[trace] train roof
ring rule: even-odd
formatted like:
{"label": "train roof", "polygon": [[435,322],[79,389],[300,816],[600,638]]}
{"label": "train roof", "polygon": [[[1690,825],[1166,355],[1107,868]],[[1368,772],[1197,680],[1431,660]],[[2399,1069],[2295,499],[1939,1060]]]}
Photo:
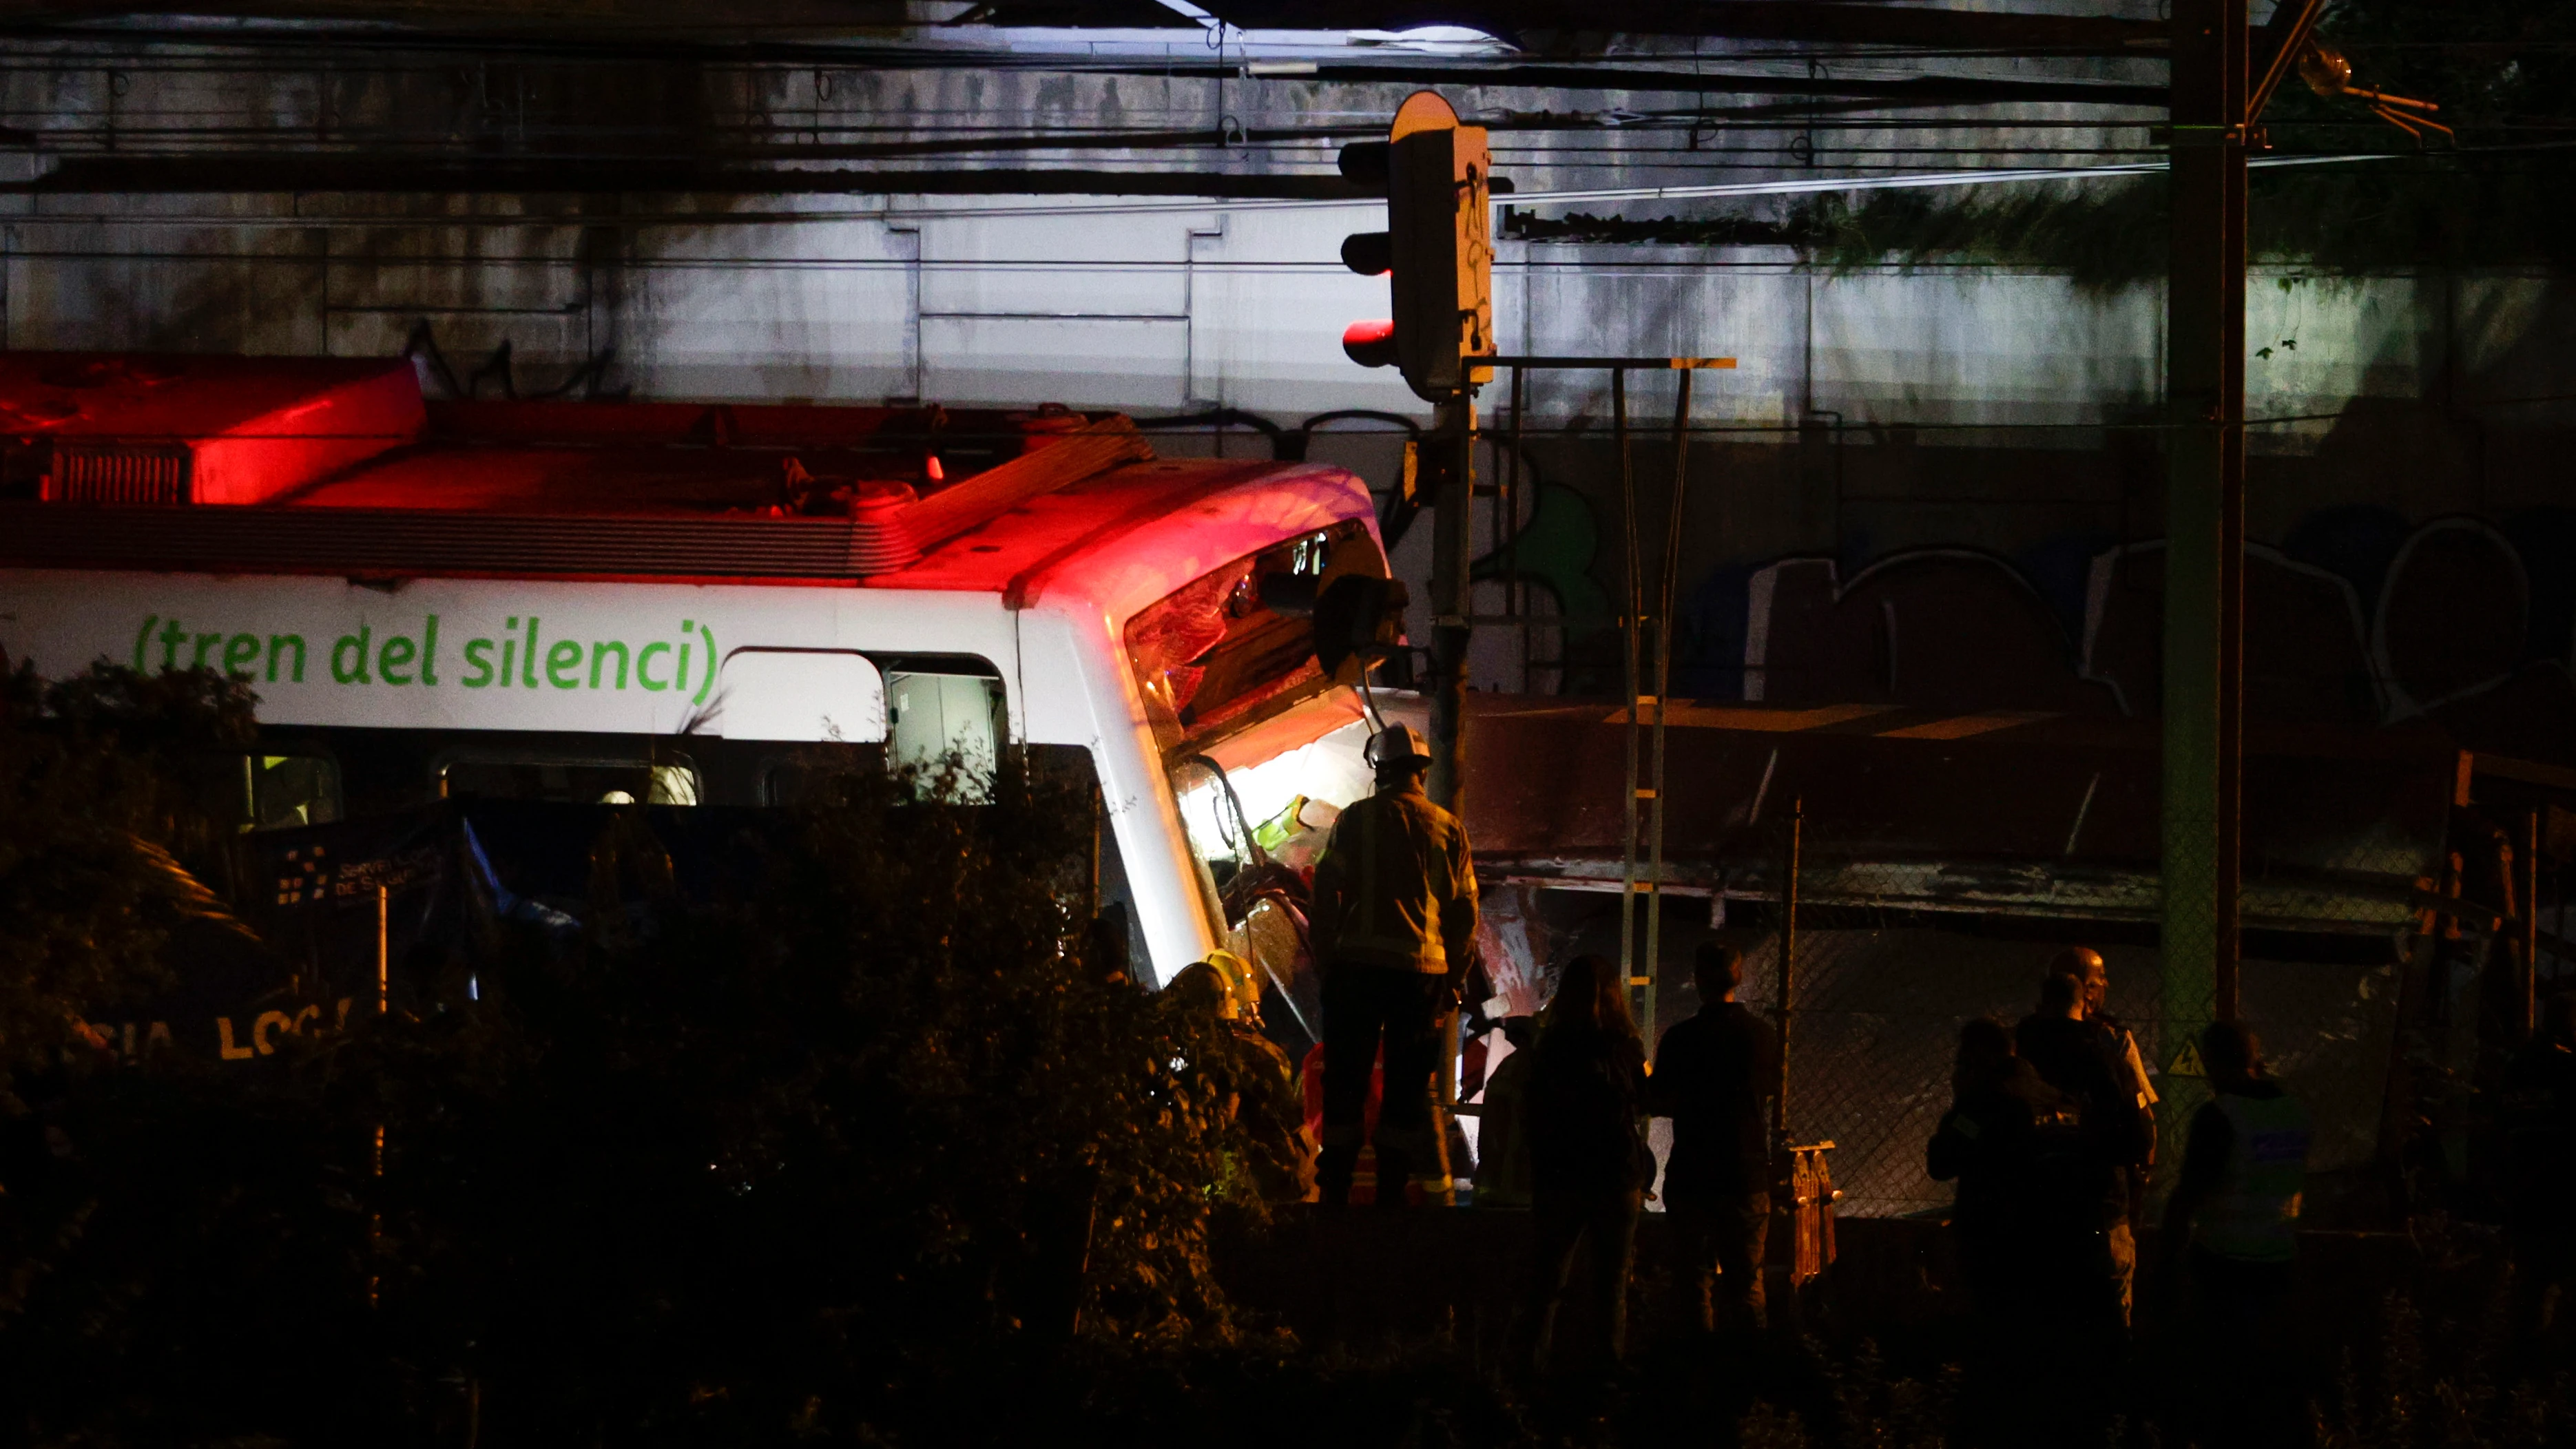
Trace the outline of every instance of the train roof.
{"label": "train roof", "polygon": [[[1160,458],[1125,417],[1050,407],[1026,410],[541,400],[424,402],[408,361],[0,353],[0,563],[25,566],[409,576],[484,575],[831,583],[866,587],[996,592],[1021,606],[1048,582],[1120,560],[1116,593],[1170,586],[1294,531],[1370,515],[1366,488],[1342,470],[1301,464]],[[1197,546],[1183,546],[1170,524],[1197,518]]]}

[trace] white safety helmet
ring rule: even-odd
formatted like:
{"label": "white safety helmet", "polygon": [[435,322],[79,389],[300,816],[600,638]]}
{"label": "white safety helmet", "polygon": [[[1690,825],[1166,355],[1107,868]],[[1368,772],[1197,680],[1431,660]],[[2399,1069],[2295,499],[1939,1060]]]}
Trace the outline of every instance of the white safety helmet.
{"label": "white safety helmet", "polygon": [[1431,754],[1420,733],[1408,724],[1399,723],[1389,726],[1372,737],[1365,751],[1366,758],[1373,768],[1382,769],[1401,764],[1430,762]]}

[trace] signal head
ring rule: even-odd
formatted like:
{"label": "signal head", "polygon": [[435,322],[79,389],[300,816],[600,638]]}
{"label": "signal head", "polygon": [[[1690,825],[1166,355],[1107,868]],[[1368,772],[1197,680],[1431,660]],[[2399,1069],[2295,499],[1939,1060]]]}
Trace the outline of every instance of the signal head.
{"label": "signal head", "polygon": [[1352,233],[1341,243],[1340,254],[1344,263],[1351,271],[1368,276],[1384,275],[1392,270],[1393,262],[1392,242],[1389,232]]}
{"label": "signal head", "polygon": [[1398,348],[1395,336],[1395,323],[1389,319],[1370,319],[1355,322],[1345,329],[1342,340],[1344,351],[1351,360],[1364,367],[1376,368],[1394,365],[1398,360]]}
{"label": "signal head", "polygon": [[1338,169],[1346,180],[1383,194],[1388,181],[1391,163],[1391,145],[1385,141],[1359,141],[1343,145],[1338,155]]}

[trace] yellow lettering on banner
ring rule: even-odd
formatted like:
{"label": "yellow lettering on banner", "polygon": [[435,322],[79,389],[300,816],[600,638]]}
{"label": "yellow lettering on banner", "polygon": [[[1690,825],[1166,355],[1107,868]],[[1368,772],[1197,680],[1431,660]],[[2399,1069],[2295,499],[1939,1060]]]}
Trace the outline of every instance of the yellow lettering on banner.
{"label": "yellow lettering on banner", "polygon": [[296,1013],[286,1029],[290,1032],[299,1035],[303,1034],[305,1023],[310,1019],[318,1019],[320,1012],[320,1006],[308,1004]]}
{"label": "yellow lettering on banner", "polygon": [[332,1031],[336,1032],[344,1030],[353,998],[343,997],[338,1000],[335,1023]]}
{"label": "yellow lettering on banner", "polygon": [[219,1036],[219,1057],[226,1061],[250,1059],[257,1054],[250,1048],[236,1046],[233,1035],[233,1027],[230,1017],[217,1017]]}
{"label": "yellow lettering on banner", "polygon": [[291,1030],[291,1019],[283,1012],[269,1011],[263,1013],[256,1019],[252,1032],[254,1046],[258,1055],[273,1054],[276,1048],[271,1029],[282,1030]]}
{"label": "yellow lettering on banner", "polygon": [[131,1022],[121,1024],[122,1056],[130,1062],[135,1057],[135,1024]]}
{"label": "yellow lettering on banner", "polygon": [[173,1044],[173,1037],[167,1022],[157,1020],[151,1024],[144,1045],[146,1053],[157,1047],[167,1047]]}

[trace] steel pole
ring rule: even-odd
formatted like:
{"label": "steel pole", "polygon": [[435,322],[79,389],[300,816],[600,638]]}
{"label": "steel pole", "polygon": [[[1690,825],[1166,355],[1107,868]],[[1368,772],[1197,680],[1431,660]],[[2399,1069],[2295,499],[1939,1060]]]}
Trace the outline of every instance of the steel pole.
{"label": "steel pole", "polygon": [[[381,885],[375,891],[376,921],[376,1012],[380,1018],[389,1014],[389,953],[390,919],[389,888]],[[372,1310],[380,1306],[380,1256],[382,1244],[381,1211],[370,1212],[368,1231],[368,1274],[366,1292],[368,1306]],[[381,1120],[373,1127],[370,1173],[371,1179],[381,1180],[385,1172],[386,1127]],[[370,1191],[380,1195],[380,1186]]]}
{"label": "steel pole", "polygon": [[1639,617],[1642,611],[1634,479],[1629,445],[1625,367],[1611,369],[1615,453],[1619,479],[1624,540],[1623,567],[1624,598],[1620,621],[1625,699],[1625,782],[1622,890],[1620,900],[1620,965],[1623,987],[1632,988],[1637,978],[1636,937],[1636,893],[1639,885],[1637,844],[1639,831],[1640,723]]}
{"label": "steel pole", "polygon": [[2540,814],[2536,808],[2527,814],[2524,847],[2521,910],[2522,923],[2521,938],[2523,966],[2522,1038],[2527,1041],[2536,1030],[2538,1001],[2537,983]]}
{"label": "steel pole", "polygon": [[1778,1071],[1774,1101],[1774,1130],[1776,1142],[1784,1152],[1790,1143],[1788,1109],[1790,1076],[1791,1016],[1803,824],[1803,798],[1793,798],[1786,824],[1782,880],[1779,895],[1780,920],[1776,969],[1775,1009],[1778,1031]]}
{"label": "steel pole", "polygon": [[1433,580],[1434,610],[1429,707],[1431,766],[1425,788],[1433,802],[1454,813],[1462,811],[1463,783],[1461,766],[1464,680],[1470,641],[1472,524],[1472,467],[1475,436],[1472,387],[1461,385],[1447,421],[1455,456],[1435,498]]}
{"label": "steel pole", "polygon": [[1667,511],[1666,549],[1658,579],[1655,637],[1651,763],[1648,809],[1650,891],[1646,900],[1645,956],[1639,1021],[1650,1042],[1656,1039],[1658,996],[1662,961],[1660,930],[1665,879],[1664,858],[1667,792],[1666,748],[1677,581],[1684,527],[1689,437],[1688,427],[1694,371],[1678,371],[1673,431],[1674,471]]}
{"label": "steel pole", "polygon": [[2171,256],[2167,321],[2167,523],[2162,702],[2161,1019],[2168,1030],[2186,1039],[2203,1021],[2236,1014],[2240,814],[2242,590],[2243,383],[2246,37],[2244,0],[2176,0],[2172,12]]}

